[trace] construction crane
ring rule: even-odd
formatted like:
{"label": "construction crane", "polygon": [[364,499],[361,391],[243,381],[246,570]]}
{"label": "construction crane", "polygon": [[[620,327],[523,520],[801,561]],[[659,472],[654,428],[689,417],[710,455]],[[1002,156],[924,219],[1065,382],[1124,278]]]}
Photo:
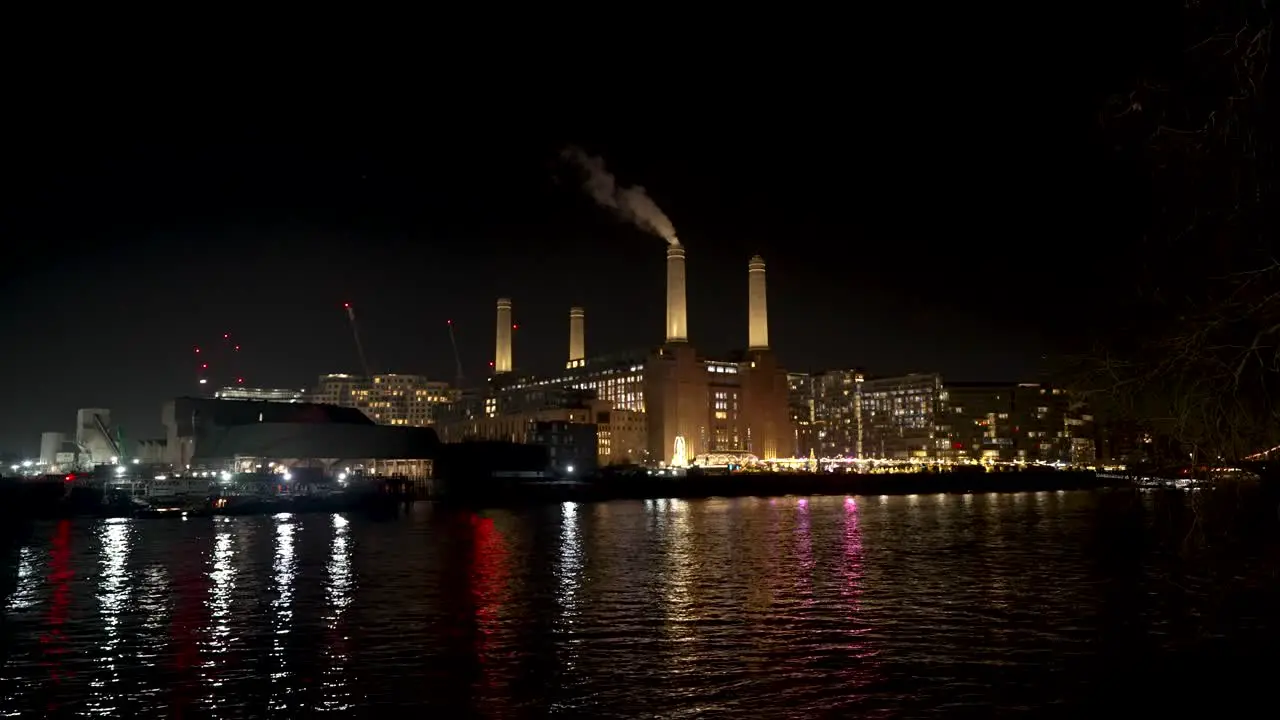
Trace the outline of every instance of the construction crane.
{"label": "construction crane", "polygon": [[463,367],[460,359],[460,355],[456,341],[452,320],[447,320],[448,331],[455,360],[456,368],[456,389],[461,390],[463,386],[464,380]]}
{"label": "construction crane", "polygon": [[346,302],[343,306],[348,317],[355,344],[363,372],[365,377],[371,377],[371,373],[360,338],[357,324],[353,308],[350,302]]}

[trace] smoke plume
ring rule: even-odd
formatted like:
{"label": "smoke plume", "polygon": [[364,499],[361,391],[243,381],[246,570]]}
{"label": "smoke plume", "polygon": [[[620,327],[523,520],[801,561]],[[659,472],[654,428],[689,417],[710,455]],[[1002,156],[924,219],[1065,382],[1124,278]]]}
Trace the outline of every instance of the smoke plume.
{"label": "smoke plume", "polygon": [[560,153],[563,158],[581,168],[586,175],[582,188],[599,204],[615,211],[619,216],[645,230],[661,237],[674,246],[680,245],[671,222],[641,186],[619,187],[615,178],[606,168],[603,158],[590,155],[578,146],[568,146]]}

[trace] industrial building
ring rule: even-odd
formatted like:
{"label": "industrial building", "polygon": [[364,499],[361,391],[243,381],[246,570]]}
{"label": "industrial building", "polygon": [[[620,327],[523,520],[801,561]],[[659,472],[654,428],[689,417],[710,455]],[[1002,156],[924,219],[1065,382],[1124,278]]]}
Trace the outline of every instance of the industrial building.
{"label": "industrial building", "polygon": [[[604,404],[578,414],[567,414],[597,425],[597,446],[601,463],[629,461],[683,467],[711,453],[749,455],[766,461],[791,455],[795,443],[788,407],[788,379],[769,345],[765,262],[757,255],[748,262],[748,340],[746,350],[730,358],[709,358],[699,354],[690,341],[687,318],[685,247],[672,244],[666,252],[666,312],[665,343],[653,350],[590,358],[585,351],[585,308],[575,307],[569,309],[569,347],[564,370],[551,376],[521,376],[514,371],[510,298],[498,299],[493,378],[485,392],[460,400],[438,427],[444,438],[473,433],[480,437],[523,437],[530,423],[546,421],[550,407],[528,408],[529,391],[561,389],[587,391]],[[642,423],[644,436],[643,451],[633,454],[630,448]],[[593,422],[607,413],[608,423]]]}
{"label": "industrial building", "polygon": [[[554,385],[527,385],[508,389],[502,396],[502,411],[498,412],[497,398],[487,393],[466,394],[450,407],[448,417],[435,427],[443,442],[486,440],[576,448],[572,453],[560,452],[560,462],[552,455],[553,466],[575,466],[580,474],[598,466],[641,462],[647,454],[647,428],[643,412],[616,409],[610,401],[598,398],[593,391]],[[593,435],[590,444],[582,438],[585,431]]]}

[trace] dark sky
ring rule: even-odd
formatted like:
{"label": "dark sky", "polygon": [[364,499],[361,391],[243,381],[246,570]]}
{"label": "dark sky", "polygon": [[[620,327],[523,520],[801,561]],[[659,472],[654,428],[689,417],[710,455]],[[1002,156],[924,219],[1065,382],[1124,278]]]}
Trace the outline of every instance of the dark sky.
{"label": "dark sky", "polygon": [[453,318],[467,376],[483,377],[492,354],[495,297],[514,299],[516,367],[537,372],[557,368],[565,356],[569,305],[586,306],[588,354],[651,346],[662,341],[664,244],[593,206],[571,172],[557,178],[556,152],[570,141],[604,156],[622,183],[643,185],[671,218],[688,249],[690,338],[709,355],[746,344],[746,260],[758,252],[768,261],[772,343],[788,368],[810,370],[859,366],[877,375],[934,370],[962,379],[1034,378],[1049,357],[1084,337],[1096,313],[1094,271],[1124,234],[1118,209],[1142,193],[1126,160],[1100,137],[1095,116],[1104,98],[1132,80],[1132,67],[1097,49],[1119,45],[1125,28],[1110,28],[1087,48],[1071,42],[1040,49],[1029,39],[984,48],[955,40],[932,53],[893,55],[841,45],[815,57],[715,63],[675,75],[665,66],[661,88],[604,93],[607,75],[659,70],[610,68],[591,78],[505,75],[480,89],[463,80],[422,87],[395,102],[367,87],[348,96],[328,87],[299,100],[230,92],[217,98],[98,94],[73,106],[64,100],[28,104],[5,151],[4,260],[3,368],[11,384],[0,418],[0,449],[34,452],[41,430],[71,430],[76,407],[110,407],[131,438],[158,435],[161,401],[196,389],[194,346],[212,347],[226,331],[242,344],[235,373],[252,386],[307,388],[320,373],[359,369],[342,302],[353,302],[374,370],[422,373],[448,381],[455,374],[445,321]]}

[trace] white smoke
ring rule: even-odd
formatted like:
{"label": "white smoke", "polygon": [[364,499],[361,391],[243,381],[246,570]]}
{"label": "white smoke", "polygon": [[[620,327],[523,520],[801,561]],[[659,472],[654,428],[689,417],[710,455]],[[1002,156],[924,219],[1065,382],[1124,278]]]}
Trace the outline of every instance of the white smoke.
{"label": "white smoke", "polygon": [[619,187],[615,178],[606,168],[603,158],[589,154],[578,146],[568,146],[561,153],[562,157],[580,167],[586,176],[582,187],[598,204],[613,209],[619,216],[645,230],[661,237],[674,247],[680,245],[672,223],[641,186]]}

